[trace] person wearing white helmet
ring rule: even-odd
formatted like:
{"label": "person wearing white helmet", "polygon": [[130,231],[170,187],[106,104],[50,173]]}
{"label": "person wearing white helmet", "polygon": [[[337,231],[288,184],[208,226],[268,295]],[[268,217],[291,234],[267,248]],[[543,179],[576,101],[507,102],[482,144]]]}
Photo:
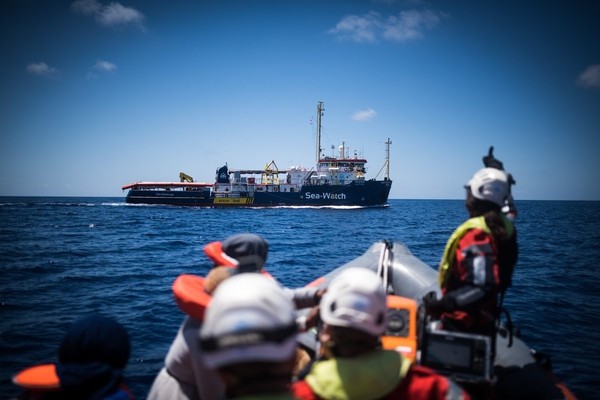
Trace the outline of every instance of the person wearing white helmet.
{"label": "person wearing white helmet", "polygon": [[323,325],[319,335],[322,351],[322,358],[314,363],[308,373],[292,384],[292,390],[295,397],[302,400],[353,399],[369,400],[376,399],[470,399],[469,395],[454,382],[426,367],[414,364],[394,350],[383,350],[380,338],[386,330],[387,318],[387,307],[386,294],[380,279],[375,272],[362,268],[347,268],[333,279],[319,306]]}
{"label": "person wearing white helmet", "polygon": [[[517,211],[511,191],[511,186],[517,184],[512,175],[513,174],[508,173],[507,176],[509,186],[508,189],[508,194],[502,208],[502,211],[509,219],[514,220],[517,216]],[[494,168],[503,171],[505,171],[504,167],[502,162],[496,158],[493,153],[495,147],[491,146],[489,149],[488,154],[482,158],[485,168]]]}
{"label": "person wearing white helmet", "polygon": [[508,176],[504,171],[494,168],[488,168],[486,167],[476,172],[466,185],[472,195],[477,199],[494,203],[503,208],[509,192]]}
{"label": "person wearing white helmet", "polygon": [[501,303],[504,293],[511,284],[513,271],[517,261],[518,249],[516,228],[512,222],[502,211],[510,192],[511,179],[507,173],[501,169],[486,167],[476,172],[466,185],[466,206],[470,218],[454,231],[447,242],[438,270],[440,286],[443,296],[440,300],[433,295],[424,297],[424,302],[429,315],[435,319],[440,318],[444,329],[481,334],[495,337],[497,321],[501,308]]}
{"label": "person wearing white helmet", "polygon": [[225,387],[226,397],[233,399],[292,399],[289,386],[293,371],[296,355],[296,340],[297,328],[293,303],[276,282],[259,274],[238,274],[224,281],[216,290],[211,303],[207,310],[204,323],[199,334],[200,345],[203,351],[206,364],[217,371],[220,378]]}

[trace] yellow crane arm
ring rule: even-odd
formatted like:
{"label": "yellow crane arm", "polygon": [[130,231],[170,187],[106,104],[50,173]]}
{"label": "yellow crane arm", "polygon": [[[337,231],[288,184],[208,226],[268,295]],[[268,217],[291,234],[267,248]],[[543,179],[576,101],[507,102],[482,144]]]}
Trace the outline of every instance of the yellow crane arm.
{"label": "yellow crane arm", "polygon": [[180,181],[183,182],[194,182],[193,178],[192,177],[188,175],[183,172],[180,172],[179,177],[180,175]]}

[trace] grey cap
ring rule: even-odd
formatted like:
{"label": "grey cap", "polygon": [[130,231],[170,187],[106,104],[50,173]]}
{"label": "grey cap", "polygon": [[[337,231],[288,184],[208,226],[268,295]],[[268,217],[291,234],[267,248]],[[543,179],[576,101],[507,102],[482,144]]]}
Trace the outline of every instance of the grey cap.
{"label": "grey cap", "polygon": [[268,253],[268,244],[266,240],[259,235],[248,233],[243,233],[234,235],[226,239],[222,244],[222,251],[228,256],[238,261],[237,268],[239,272],[256,272],[261,270],[264,266],[266,262]]}

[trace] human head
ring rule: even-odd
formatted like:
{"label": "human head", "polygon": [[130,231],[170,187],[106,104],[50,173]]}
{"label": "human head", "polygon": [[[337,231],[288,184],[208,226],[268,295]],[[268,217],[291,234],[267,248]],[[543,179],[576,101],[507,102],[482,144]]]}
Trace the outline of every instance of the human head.
{"label": "human head", "polygon": [[61,364],[74,363],[101,362],[109,365],[114,368],[120,369],[124,369],[128,362],[130,354],[130,344],[129,337],[124,327],[113,319],[102,315],[95,314],[83,318],[73,323],[59,346],[58,359]]}
{"label": "human head", "polygon": [[31,398],[50,399],[82,399],[103,398],[118,390],[122,380],[123,371],[128,361],[130,353],[130,342],[126,329],[114,319],[97,314],[93,314],[78,320],[72,324],[60,344],[58,352],[58,363],[36,365],[23,370],[13,377],[13,383],[25,390],[23,395],[25,399],[30,394],[36,394]]}
{"label": "human head", "polygon": [[466,185],[466,187],[473,197],[479,200],[487,201],[495,204],[499,207],[503,207],[510,193],[510,184],[508,175],[504,171],[494,168],[483,168],[476,172]]}
{"label": "human head", "polygon": [[387,310],[386,295],[381,281],[375,272],[364,268],[347,268],[332,280],[320,303],[320,317],[328,325],[336,327],[351,328],[375,337],[378,337],[384,333],[386,326],[386,316]]}
{"label": "human head", "polygon": [[212,301],[207,310],[200,334],[201,345],[205,355],[205,362],[209,367],[218,369],[237,364],[253,362],[273,363],[286,362],[293,358],[296,350],[296,329],[294,307],[292,302],[275,281],[260,274],[241,274],[235,275],[221,283],[214,293]]}
{"label": "human head", "polygon": [[222,242],[213,242],[205,246],[204,250],[208,257],[211,258],[216,265],[223,265],[232,267],[236,267],[242,272],[258,272],[263,268],[266,262],[268,253],[268,243],[265,239],[258,235],[249,233],[244,233],[231,236]]}

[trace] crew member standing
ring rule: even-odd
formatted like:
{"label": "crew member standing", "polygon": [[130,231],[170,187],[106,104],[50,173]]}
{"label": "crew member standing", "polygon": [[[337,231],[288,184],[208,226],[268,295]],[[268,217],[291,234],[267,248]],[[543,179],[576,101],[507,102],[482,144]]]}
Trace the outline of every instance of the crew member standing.
{"label": "crew member standing", "polygon": [[516,228],[512,222],[502,211],[510,194],[511,176],[504,171],[496,168],[484,168],[476,172],[466,187],[466,205],[470,218],[455,230],[447,242],[439,268],[439,281],[443,297],[439,300],[432,296],[427,296],[424,300],[428,314],[434,317],[440,316],[444,329],[495,336],[497,318],[499,317],[501,302],[504,293],[511,284],[512,276],[518,258],[518,249]]}

